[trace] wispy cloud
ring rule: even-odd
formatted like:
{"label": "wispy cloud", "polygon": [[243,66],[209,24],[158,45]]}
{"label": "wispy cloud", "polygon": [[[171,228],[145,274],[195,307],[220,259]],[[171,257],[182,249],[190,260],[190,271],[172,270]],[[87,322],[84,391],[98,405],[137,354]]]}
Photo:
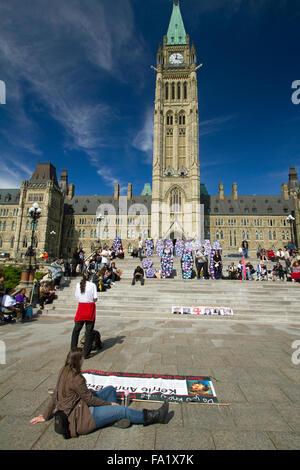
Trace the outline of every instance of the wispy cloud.
{"label": "wispy cloud", "polygon": [[146,163],[152,164],[153,154],[153,143],[154,125],[153,110],[153,106],[147,110],[145,115],[144,122],[142,129],[136,134],[132,142],[132,146],[138,150],[144,152],[146,155]]}
{"label": "wispy cloud", "polygon": [[228,116],[224,116],[203,121],[200,121],[199,126],[199,137],[203,136],[216,133],[222,131],[226,128],[226,124],[231,122],[235,120],[238,116],[236,115],[226,115]]}
{"label": "wispy cloud", "polygon": [[19,188],[22,181],[32,176],[33,168],[21,162],[17,161],[15,157],[5,154],[6,155],[1,155],[0,160],[1,169],[0,176],[0,188]]}
{"label": "wispy cloud", "polygon": [[[65,138],[64,147],[84,151],[89,159],[91,149],[94,157],[100,161],[101,155],[99,149],[109,143],[105,132],[110,121],[116,117],[117,112],[102,94],[95,103],[93,93],[89,94],[89,85],[95,86],[93,74],[98,72],[110,74],[114,80],[124,80],[124,72],[120,72],[123,63],[130,64],[142,53],[140,41],[132,41],[136,36],[134,14],[129,0],[100,1],[94,0],[47,0],[22,3],[16,0],[0,5],[1,28],[0,33],[0,57],[6,73],[5,79],[8,85],[8,103],[6,109],[8,120],[0,131],[10,144],[35,154],[41,154],[38,142],[39,128],[33,118],[30,118],[24,102],[28,94],[34,97],[34,101],[38,107],[60,125]],[[102,85],[98,84],[98,95]]]}

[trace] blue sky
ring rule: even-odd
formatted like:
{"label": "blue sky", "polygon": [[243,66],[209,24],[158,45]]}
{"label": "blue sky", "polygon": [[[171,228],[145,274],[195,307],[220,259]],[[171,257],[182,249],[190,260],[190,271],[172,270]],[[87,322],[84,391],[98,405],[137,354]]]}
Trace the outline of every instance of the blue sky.
{"label": "blue sky", "polygon": [[[0,5],[0,79],[5,81],[7,90],[6,105],[0,105],[0,187],[17,187],[23,179],[28,179],[39,161],[50,161],[56,166],[58,177],[62,169],[68,168],[70,182],[74,183],[77,194],[111,194],[115,183],[120,182],[122,194],[126,193],[128,181],[133,183],[133,194],[140,194],[145,183],[152,180],[152,145],[155,74],[149,67],[155,64],[157,48],[167,31],[172,9],[172,0],[3,0]],[[295,166],[300,176],[300,106],[292,103],[292,82],[300,79],[300,1],[294,0],[181,0],[181,10],[186,30],[195,44],[199,62],[205,63],[198,73],[200,132],[199,140],[201,181],[211,194],[217,194],[218,182],[223,181],[225,194],[230,194],[232,182],[237,181],[239,194],[279,194],[281,183],[287,181],[289,166]]]}

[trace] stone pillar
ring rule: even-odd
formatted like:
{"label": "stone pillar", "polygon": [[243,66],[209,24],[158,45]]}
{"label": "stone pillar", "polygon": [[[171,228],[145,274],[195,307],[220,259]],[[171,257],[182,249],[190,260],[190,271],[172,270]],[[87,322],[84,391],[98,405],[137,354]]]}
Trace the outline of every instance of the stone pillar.
{"label": "stone pillar", "polygon": [[233,183],[232,188],[232,196],[234,200],[238,200],[238,194],[237,187],[237,183]]}
{"label": "stone pillar", "polygon": [[130,200],[132,199],[132,184],[130,183],[128,183],[128,186],[127,199]]}
{"label": "stone pillar", "polygon": [[218,196],[220,200],[224,200],[224,190],[223,183],[220,183],[219,186],[219,192]]}

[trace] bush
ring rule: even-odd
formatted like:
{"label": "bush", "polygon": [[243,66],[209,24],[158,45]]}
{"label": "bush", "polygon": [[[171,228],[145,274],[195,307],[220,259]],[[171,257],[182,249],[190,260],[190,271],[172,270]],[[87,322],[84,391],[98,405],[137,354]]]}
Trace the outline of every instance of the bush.
{"label": "bush", "polygon": [[19,284],[21,277],[21,269],[17,267],[11,266],[0,266],[0,268],[3,272],[4,281],[4,285],[5,289],[9,288],[13,288],[13,289]]}
{"label": "bush", "polygon": [[[15,289],[20,282],[21,278],[21,272],[22,272],[21,268],[16,267],[12,266],[0,266],[0,268],[3,272],[4,282],[4,289],[11,288]],[[45,275],[45,273],[37,272],[35,274],[35,279],[39,280],[43,278]]]}

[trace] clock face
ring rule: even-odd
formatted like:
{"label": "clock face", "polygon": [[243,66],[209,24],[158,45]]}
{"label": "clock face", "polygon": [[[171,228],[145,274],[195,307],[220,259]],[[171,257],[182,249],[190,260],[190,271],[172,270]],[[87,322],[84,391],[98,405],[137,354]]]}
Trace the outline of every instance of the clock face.
{"label": "clock face", "polygon": [[184,60],[184,58],[182,54],[178,53],[175,53],[171,55],[169,59],[169,62],[173,65],[183,64]]}

